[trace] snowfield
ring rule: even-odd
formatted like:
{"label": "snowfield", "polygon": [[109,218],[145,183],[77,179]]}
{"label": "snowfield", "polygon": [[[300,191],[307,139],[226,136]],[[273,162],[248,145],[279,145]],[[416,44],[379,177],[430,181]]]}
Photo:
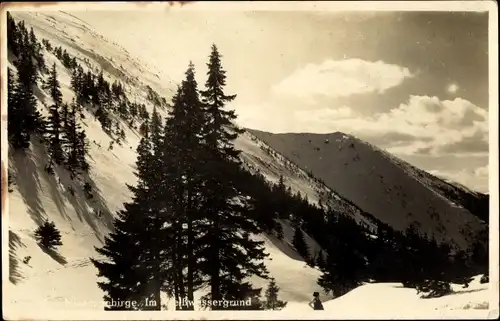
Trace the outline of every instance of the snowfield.
{"label": "snowfield", "polygon": [[[9,215],[3,218],[3,236],[9,245],[9,251],[3,251],[4,273],[2,278],[4,319],[52,319],[56,320],[81,319],[138,319],[137,313],[103,312],[102,292],[97,285],[97,269],[89,262],[89,257],[96,257],[94,246],[100,246],[111,227],[113,216],[131,196],[125,184],[134,184],[135,150],[140,138],[136,132],[123,125],[127,139],[121,146],[115,143],[112,150],[107,149],[111,140],[91,114],[85,111],[84,128],[90,142],[90,175],[80,182],[72,182],[65,170],[57,167],[55,175],[49,175],[43,170],[47,161],[45,147],[34,139],[30,150],[25,153],[9,153],[8,167],[15,180],[7,205]],[[307,305],[314,291],[320,291],[317,280],[321,272],[306,265],[290,244],[294,229],[284,220],[284,239],[280,241],[269,235],[255,236],[266,242],[266,250],[270,255],[265,264],[280,288],[280,298],[289,303],[284,310],[276,312],[214,312],[206,311],[184,312],[165,311],[147,314],[150,319],[198,318],[202,316],[208,318],[247,319],[250,313],[252,319],[313,319],[398,317],[410,318],[455,316],[481,318],[498,316],[498,309],[493,314],[487,309],[492,309],[488,284],[480,284],[477,277],[466,290],[455,285],[455,293],[438,299],[420,299],[414,290],[405,288],[398,284],[366,284],[335,300],[321,293],[326,311],[312,311]],[[168,77],[146,69],[145,65],[129,55],[125,49],[108,41],[89,25],[68,13],[56,12],[12,12],[15,20],[24,20],[28,27],[32,26],[39,40],[47,39],[55,46],[61,46],[77,57],[80,63],[86,59],[88,68],[103,68],[107,80],[119,79],[127,84],[127,94],[138,102],[145,100],[147,84],[169,99],[173,84]],[[261,142],[246,133],[236,142],[236,147],[243,150],[243,159],[263,173],[269,181],[276,182],[281,174],[294,192],[299,191],[315,203],[325,187],[312,182],[302,171],[292,170],[260,148]],[[61,232],[63,244],[56,253],[43,251],[35,242],[33,234],[39,222],[46,218],[53,220]],[[56,65],[65,102],[71,102],[73,95],[70,84],[71,76],[53,54],[45,52],[46,66]],[[88,201],[82,190],[83,182],[89,182],[93,188],[94,198]],[[40,89],[37,93],[39,107],[50,104],[50,97]],[[315,253],[320,247],[306,234],[311,253]],[[251,280],[255,285],[265,287],[268,281],[257,278]],[[27,256],[32,256],[28,265],[21,262]],[[76,193],[73,197],[68,190],[72,186]],[[173,308],[173,302],[167,302],[168,309]],[[140,319],[147,315],[141,312]]]}

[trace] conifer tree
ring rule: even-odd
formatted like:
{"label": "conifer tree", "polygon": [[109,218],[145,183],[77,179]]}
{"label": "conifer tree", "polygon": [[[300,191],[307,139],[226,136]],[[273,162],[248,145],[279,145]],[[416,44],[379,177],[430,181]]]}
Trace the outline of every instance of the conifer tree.
{"label": "conifer tree", "polygon": [[299,254],[304,258],[307,263],[310,259],[309,248],[306,242],[304,233],[302,231],[300,227],[296,227],[293,238],[292,243]]}
{"label": "conifer tree", "polygon": [[264,308],[267,310],[280,310],[284,308],[286,306],[287,302],[286,302],[279,300],[278,295],[280,289],[277,285],[273,277],[271,279],[265,293],[265,299]]}
{"label": "conifer tree", "polygon": [[91,169],[86,157],[88,153],[88,142],[85,131],[82,129],[81,131],[77,132],[77,143],[74,147],[77,155],[78,165],[80,169],[84,172],[88,172],[88,170]]}
{"label": "conifer tree", "polygon": [[[163,265],[168,263],[166,257],[168,250],[162,251],[160,246],[169,244],[167,238],[169,234],[162,231],[165,226],[162,211],[158,186],[157,175],[153,174],[156,170],[152,143],[147,136],[141,139],[137,150],[138,154],[136,175],[138,179],[137,186],[128,186],[134,196],[132,202],[124,204],[125,209],[119,212],[119,216],[115,221],[115,231],[106,236],[104,247],[95,249],[98,253],[106,257],[109,262],[104,261],[93,258],[92,263],[100,270],[98,276],[104,277],[108,281],[98,282],[99,287],[105,292],[105,300],[134,300],[138,302],[137,306],[127,308],[133,310],[160,310],[161,306],[160,292],[165,281],[170,279],[164,272]],[[107,308],[109,309],[126,310],[126,306]]]}
{"label": "conifer tree", "polygon": [[[183,239],[183,235],[182,226],[184,218],[182,215],[183,203],[183,188],[182,184],[183,180],[180,171],[180,160],[178,142],[176,139],[178,133],[173,126],[175,123],[172,119],[178,111],[177,109],[182,109],[181,98],[181,88],[179,87],[177,93],[173,98],[174,104],[173,108],[169,114],[170,118],[165,123],[163,134],[163,143],[161,147],[161,164],[162,168],[161,175],[161,183],[160,187],[162,194],[167,196],[162,198],[162,205],[171,214],[167,216],[168,231],[170,244],[168,255],[168,261],[170,262],[165,271],[166,279],[169,284],[166,290],[170,297],[174,297],[177,302],[181,302],[186,295],[184,271],[185,269],[185,255],[186,249]],[[185,307],[176,304],[176,309],[184,309]],[[146,137],[148,137],[149,129],[145,130]],[[157,118],[154,112],[153,120]]]}
{"label": "conifer tree", "polygon": [[28,148],[30,144],[29,135],[27,128],[26,119],[22,107],[22,93],[11,69],[9,67],[8,70],[8,135],[10,143],[15,150],[20,149]]}
{"label": "conifer tree", "polygon": [[73,100],[71,106],[67,106],[62,110],[67,110],[66,122],[63,133],[63,146],[67,155],[66,163],[73,176],[81,170],[83,171],[87,171],[89,166],[86,160],[87,149],[87,145],[85,137],[85,132],[79,124],[78,117],[78,105],[75,100]]}
{"label": "conifer tree", "polygon": [[54,63],[48,77],[45,88],[49,93],[54,103],[49,108],[49,117],[47,127],[48,150],[50,158],[50,161],[48,167],[51,167],[54,162],[57,164],[62,164],[64,160],[64,155],[62,147],[62,131],[63,133],[62,123],[63,119],[61,115],[62,97],[59,81],[57,77],[57,72],[55,63]]}
{"label": "conifer tree", "polygon": [[91,258],[91,262],[95,265],[98,270],[98,277],[103,277],[107,280],[98,282],[98,286],[105,292],[104,298],[106,302],[115,301],[136,301],[142,303],[138,306],[112,306],[108,305],[104,310],[144,310],[144,301],[147,296],[147,282],[150,276],[144,269],[144,262],[140,259],[144,252],[143,227],[144,223],[142,220],[144,213],[138,201],[130,204],[125,204],[125,210],[119,212],[114,224],[114,230],[106,237],[104,246],[101,248],[96,248],[97,253],[106,258],[106,261]]}
{"label": "conifer tree", "polygon": [[52,221],[45,221],[42,225],[37,228],[35,232],[35,239],[39,244],[43,246],[47,249],[53,250],[57,247],[62,245],[60,232]]}
{"label": "conifer tree", "polygon": [[12,52],[15,56],[19,56],[19,35],[20,35],[18,27],[15,21],[12,16],[8,11],[7,13],[7,46],[8,50]]}
{"label": "conifer tree", "polygon": [[235,99],[236,95],[226,95],[223,90],[226,83],[226,76],[221,63],[221,55],[214,44],[208,63],[208,77],[201,95],[205,113],[205,124],[203,135],[205,142],[205,189],[204,221],[207,222],[206,233],[199,239],[205,244],[211,244],[202,255],[205,260],[204,271],[209,278],[211,300],[218,300],[223,298],[229,300],[239,299],[248,295],[252,292],[251,286],[242,281],[250,275],[259,275],[267,278],[267,271],[262,261],[266,255],[264,251],[262,242],[255,241],[250,238],[250,232],[260,232],[256,222],[248,217],[249,206],[242,197],[239,202],[235,201],[240,195],[237,185],[238,173],[240,169],[239,151],[235,149],[233,142],[242,131],[233,122],[236,116],[233,110],[228,110],[224,108],[227,103]]}
{"label": "conifer tree", "polygon": [[[176,198],[176,205],[175,210],[177,218],[176,227],[180,232],[177,245],[178,250],[177,265],[186,265],[186,291],[187,299],[192,302],[194,298],[194,292],[199,283],[197,273],[195,254],[196,249],[195,240],[196,235],[202,234],[197,224],[199,220],[198,213],[203,192],[202,178],[204,173],[200,170],[203,158],[201,136],[202,128],[204,119],[195,76],[194,66],[191,62],[186,72],[186,78],[179,88],[172,109],[169,114],[170,118],[167,120],[165,132],[167,133],[171,157],[177,160],[177,167],[173,170],[176,175],[169,175],[169,179],[174,182],[174,194]],[[186,224],[184,229],[178,229],[182,224]],[[185,258],[179,254],[183,253],[187,254]],[[191,309],[194,307],[182,307]],[[180,250],[185,247],[185,251]]]}

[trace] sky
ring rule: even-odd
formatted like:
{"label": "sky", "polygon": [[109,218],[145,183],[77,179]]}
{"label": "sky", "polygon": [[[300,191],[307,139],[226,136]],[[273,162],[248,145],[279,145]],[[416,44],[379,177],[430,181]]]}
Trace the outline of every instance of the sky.
{"label": "sky", "polygon": [[328,133],[340,131],[354,135],[386,150],[418,167],[483,192],[488,192],[489,85],[488,80],[488,13],[472,12],[387,12],[365,11],[352,12],[258,11],[231,11],[161,10],[153,12],[130,11],[79,12],[75,15],[92,25],[96,30],[113,39],[132,53],[146,60],[176,81],[181,81],[190,60],[195,64],[200,87],[205,82],[206,64],[212,42],[216,44],[223,56],[222,61],[227,73],[226,93],[238,95],[230,107],[236,110],[240,126],[277,133],[292,132]]}

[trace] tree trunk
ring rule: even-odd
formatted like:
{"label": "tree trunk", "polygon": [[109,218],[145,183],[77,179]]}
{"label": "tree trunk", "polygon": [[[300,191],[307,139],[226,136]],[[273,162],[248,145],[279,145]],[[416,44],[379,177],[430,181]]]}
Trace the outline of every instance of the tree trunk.
{"label": "tree trunk", "polygon": [[188,284],[188,292],[187,299],[190,304],[187,306],[187,310],[194,310],[194,269],[195,269],[193,257],[193,220],[192,192],[189,186],[188,193],[187,216],[187,244],[188,266],[187,276],[188,278],[187,282]]}

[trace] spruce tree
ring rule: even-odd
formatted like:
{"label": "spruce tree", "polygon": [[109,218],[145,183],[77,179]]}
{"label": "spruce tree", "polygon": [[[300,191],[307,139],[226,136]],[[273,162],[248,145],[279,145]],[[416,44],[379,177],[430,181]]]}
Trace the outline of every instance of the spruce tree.
{"label": "spruce tree", "polygon": [[60,232],[52,221],[45,221],[42,225],[37,228],[35,232],[35,240],[41,245],[47,249],[53,250],[57,247],[62,245]]}
{"label": "spruce tree", "polygon": [[59,81],[57,77],[57,72],[55,63],[54,62],[44,89],[48,90],[53,102],[53,103],[49,108],[49,116],[46,133],[47,133],[48,149],[50,160],[48,167],[51,167],[54,163],[59,165],[63,163],[64,159],[64,155],[62,147],[63,142],[62,135],[63,130],[62,125],[61,107],[63,103],[62,98]]}
{"label": "spruce tree", "polygon": [[8,132],[9,142],[14,150],[29,148],[28,147],[30,146],[29,133],[27,129],[26,119],[23,113],[22,102],[22,91],[17,82],[11,69],[8,67],[8,89],[7,93],[8,97]]}
{"label": "spruce tree", "polygon": [[277,285],[273,277],[271,279],[265,293],[265,299],[264,308],[267,310],[280,310],[284,308],[286,306],[287,302],[286,302],[279,300],[278,295],[280,289]]}
{"label": "spruce tree", "polygon": [[78,163],[79,168],[84,172],[89,172],[87,171],[91,168],[87,160],[88,148],[89,145],[85,131],[85,130],[82,129],[81,131],[77,132],[77,143],[74,147],[76,151]]}
{"label": "spruce tree", "polygon": [[19,47],[19,39],[20,33],[17,25],[11,14],[7,11],[7,49],[12,52],[16,57],[17,55],[18,57],[20,48]]}
{"label": "spruce tree", "polygon": [[292,242],[293,245],[297,251],[307,263],[310,259],[309,248],[306,242],[304,233],[302,231],[300,227],[297,227],[294,232],[294,234]]}
{"label": "spruce tree", "polygon": [[79,124],[78,115],[78,105],[75,100],[73,100],[71,106],[66,106],[63,110],[67,109],[67,113],[65,125],[63,128],[63,146],[67,155],[66,163],[73,176],[82,171],[86,172],[88,170],[89,166],[86,159],[87,149],[87,145],[85,137],[85,132]]}
{"label": "spruce tree", "polygon": [[[186,77],[179,88],[173,100],[173,107],[169,113],[169,118],[166,123],[165,133],[169,136],[164,140],[169,142],[164,150],[169,152],[169,157],[176,160],[177,166],[167,173],[166,181],[170,181],[173,187],[173,193],[175,197],[176,235],[178,236],[176,245],[177,252],[176,263],[179,267],[186,266],[186,276],[178,275],[179,296],[185,295],[191,303],[194,299],[194,291],[199,286],[196,257],[197,246],[195,238],[202,233],[198,224],[200,220],[199,212],[203,191],[203,175],[202,169],[204,157],[202,146],[201,135],[204,122],[201,103],[199,97],[194,67],[191,62],[186,72]],[[181,279],[186,281],[184,294],[184,283]],[[192,306],[180,308],[192,309]],[[184,223],[185,228],[181,228]]]}
{"label": "spruce tree", "polygon": [[233,122],[236,116],[233,110],[228,110],[224,108],[227,103],[235,99],[236,95],[226,95],[223,90],[226,83],[226,76],[221,63],[221,56],[214,44],[208,63],[208,77],[201,94],[205,115],[205,124],[203,135],[205,142],[205,188],[204,221],[207,225],[206,232],[200,239],[205,244],[211,244],[204,251],[202,255],[205,261],[203,268],[209,279],[211,300],[218,300],[223,299],[234,300],[243,298],[250,294],[255,295],[250,285],[243,282],[249,275],[259,275],[267,278],[267,271],[262,261],[266,256],[263,247],[263,242],[255,241],[250,238],[250,233],[254,232],[258,233],[259,229],[256,222],[247,216],[250,208],[245,199],[240,197],[240,192],[237,188],[237,180],[240,169],[239,151],[234,148],[234,141],[243,130],[239,129]]}
{"label": "spruce tree", "polygon": [[[101,248],[95,248],[97,252],[108,260],[99,260],[91,257],[91,262],[95,265],[98,270],[97,277],[103,277],[107,280],[98,282],[98,286],[105,292],[104,300],[108,302],[115,301],[133,301],[143,302],[147,294],[146,284],[150,276],[144,269],[144,264],[140,258],[143,253],[143,228],[144,223],[142,219],[144,212],[139,203],[125,204],[125,210],[119,212],[114,224],[114,230],[106,237],[104,246]],[[144,309],[144,305],[135,306],[113,306],[108,303],[104,310],[140,310]]]}
{"label": "spruce tree", "polygon": [[[106,236],[104,247],[95,249],[98,253],[106,257],[108,262],[92,258],[92,262],[99,270],[98,276],[105,277],[107,281],[98,283],[99,287],[105,292],[105,300],[133,300],[138,302],[137,306],[127,308],[133,310],[161,310],[160,292],[165,281],[171,280],[164,272],[164,265],[168,263],[166,257],[168,250],[162,251],[160,247],[164,246],[168,249],[168,234],[162,231],[165,225],[163,214],[165,209],[161,208],[160,196],[155,165],[155,157],[150,139],[146,137],[141,140],[137,150],[138,154],[136,175],[138,179],[137,186],[128,186],[134,196],[132,202],[124,204],[125,209],[119,212],[119,216],[115,221],[115,231]],[[126,310],[125,306],[107,308],[118,310]]]}

